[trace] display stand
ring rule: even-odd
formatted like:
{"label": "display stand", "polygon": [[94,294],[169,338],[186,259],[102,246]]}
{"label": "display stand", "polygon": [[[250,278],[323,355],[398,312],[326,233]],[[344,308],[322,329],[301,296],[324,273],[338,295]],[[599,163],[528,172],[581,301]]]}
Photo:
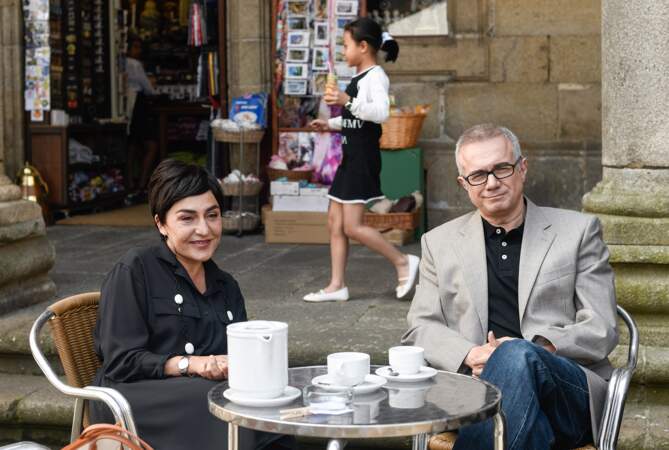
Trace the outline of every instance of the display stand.
{"label": "display stand", "polygon": [[[234,231],[234,225],[236,221],[237,236],[241,237],[245,231],[254,231],[258,226],[260,214],[259,192],[251,193],[246,189],[249,185],[242,179],[238,184],[237,194],[226,194],[224,188],[224,195],[231,197],[238,197],[238,202],[236,214],[226,222],[224,215],[224,230],[230,231]],[[240,160],[239,164],[240,170],[244,167],[244,158],[247,144],[255,144],[256,156],[256,174],[259,174],[260,168],[260,144],[264,135],[264,130],[246,130],[242,128],[240,132],[232,132],[220,130],[214,128],[213,136],[216,141],[220,142],[240,144]],[[251,217],[247,212],[243,212],[244,198],[253,198],[255,215]]]}

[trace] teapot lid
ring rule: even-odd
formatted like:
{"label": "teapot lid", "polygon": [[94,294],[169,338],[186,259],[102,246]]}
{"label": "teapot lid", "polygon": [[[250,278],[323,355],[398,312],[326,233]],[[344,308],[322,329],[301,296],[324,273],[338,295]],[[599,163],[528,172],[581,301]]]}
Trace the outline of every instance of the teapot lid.
{"label": "teapot lid", "polygon": [[288,324],[284,322],[259,320],[252,320],[254,321],[238,322],[227,326],[227,334],[229,335],[246,336],[271,333],[280,332],[286,333],[288,328]]}

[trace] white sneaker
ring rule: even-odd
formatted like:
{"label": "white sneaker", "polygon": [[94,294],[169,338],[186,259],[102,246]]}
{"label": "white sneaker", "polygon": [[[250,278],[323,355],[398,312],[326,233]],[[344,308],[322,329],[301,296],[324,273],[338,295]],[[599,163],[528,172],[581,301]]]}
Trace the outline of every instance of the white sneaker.
{"label": "white sneaker", "polygon": [[398,280],[399,281],[404,283],[396,287],[396,297],[399,299],[406,297],[413,288],[417,280],[418,271],[420,260],[420,258],[414,255],[407,255],[408,259],[409,269],[409,275]]}
{"label": "white sneaker", "polygon": [[307,302],[317,302],[340,301],[347,301],[349,298],[349,292],[347,287],[343,288],[333,292],[326,292],[322,289],[315,293],[311,293],[304,296],[303,300]]}

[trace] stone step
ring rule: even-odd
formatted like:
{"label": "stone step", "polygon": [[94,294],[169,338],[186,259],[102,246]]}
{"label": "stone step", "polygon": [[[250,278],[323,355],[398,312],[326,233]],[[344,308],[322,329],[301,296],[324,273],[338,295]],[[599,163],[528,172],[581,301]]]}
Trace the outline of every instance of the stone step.
{"label": "stone step", "polygon": [[[45,378],[40,376],[2,374],[0,378],[0,445],[21,440],[29,440],[56,447],[64,445],[69,437],[73,407],[74,402],[51,387]],[[652,450],[669,448],[669,389],[663,388],[634,386],[631,390],[628,397],[618,449],[639,449]],[[374,440],[354,441],[347,448],[353,450],[357,448],[377,448],[394,449],[409,448],[408,439]],[[315,440],[305,440],[306,447],[320,448]]]}
{"label": "stone step", "polygon": [[[41,375],[42,373],[32,357],[29,344],[29,332],[36,318],[46,309],[50,302],[45,302],[0,316],[0,373],[21,374]],[[54,346],[47,325],[40,336],[40,347],[56,371],[62,375],[62,369]]]}
{"label": "stone step", "polygon": [[56,446],[61,446],[68,441],[73,411],[74,400],[63,395],[50,385],[44,376],[0,374],[0,444],[25,440],[37,442],[47,445]]}

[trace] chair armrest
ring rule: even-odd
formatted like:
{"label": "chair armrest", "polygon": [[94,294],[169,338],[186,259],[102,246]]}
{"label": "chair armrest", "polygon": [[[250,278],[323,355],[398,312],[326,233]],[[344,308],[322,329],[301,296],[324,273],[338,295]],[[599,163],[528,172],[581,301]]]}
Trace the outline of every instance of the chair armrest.
{"label": "chair armrest", "polygon": [[620,427],[623,417],[624,407],[629,386],[635,369],[626,367],[615,369],[612,374],[607,391],[607,396],[601,420],[599,443],[598,448],[603,449],[615,449]]}
{"label": "chair armrest", "polygon": [[91,400],[103,401],[111,410],[116,421],[123,427],[133,434],[137,435],[136,427],[134,422],[130,405],[120,392],[113,389],[93,386],[89,386],[82,388],[74,387],[62,382],[60,378],[55,374],[48,361],[43,354],[38,343],[38,336],[45,323],[55,314],[49,310],[45,310],[35,321],[31,329],[29,337],[29,342],[32,354],[36,362],[50,383],[58,390],[62,393],[69,396]]}

